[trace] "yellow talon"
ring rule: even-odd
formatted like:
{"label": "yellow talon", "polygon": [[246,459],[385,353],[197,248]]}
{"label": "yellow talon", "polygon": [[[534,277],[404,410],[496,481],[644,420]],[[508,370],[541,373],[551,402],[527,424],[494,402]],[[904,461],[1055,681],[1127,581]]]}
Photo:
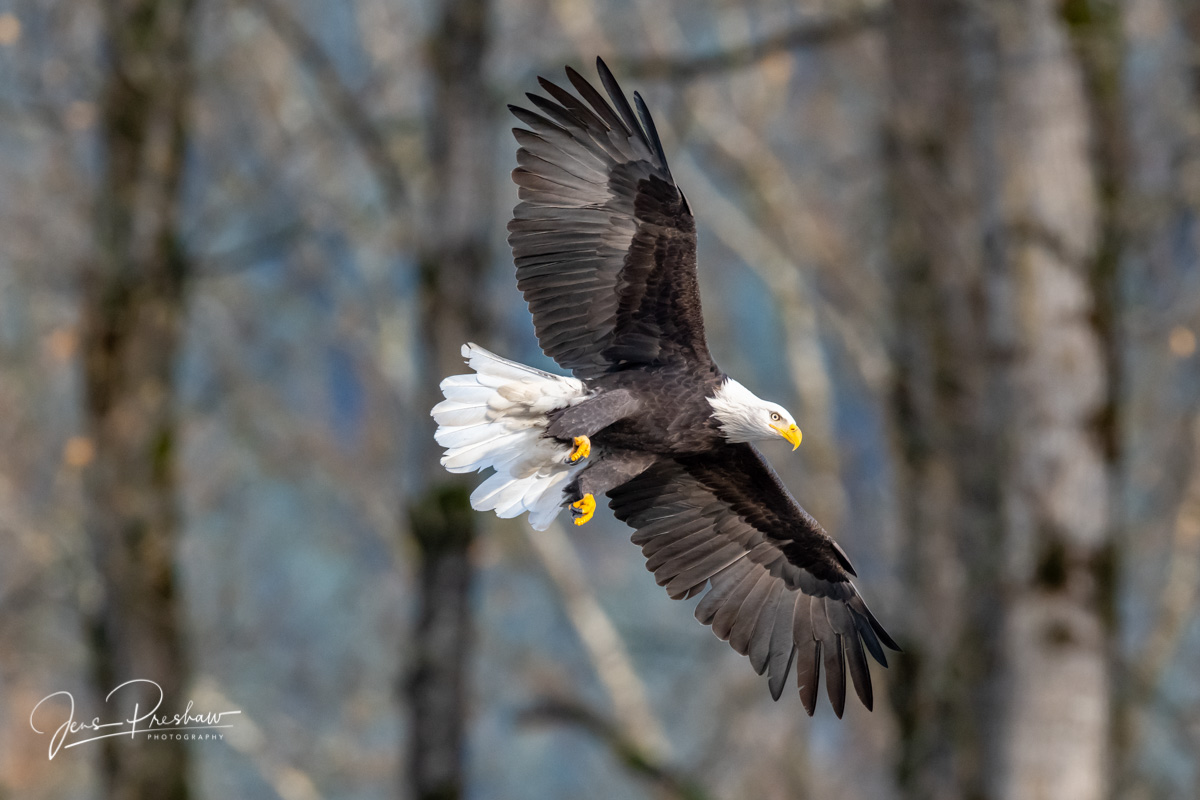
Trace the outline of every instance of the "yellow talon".
{"label": "yellow talon", "polygon": [[589,436],[578,436],[573,439],[574,448],[569,455],[569,463],[575,463],[584,458],[590,455],[591,448]]}
{"label": "yellow talon", "polygon": [[577,510],[579,513],[574,520],[575,525],[582,525],[588,522],[593,516],[596,506],[595,499],[591,493],[587,493],[578,501],[571,504],[572,508]]}

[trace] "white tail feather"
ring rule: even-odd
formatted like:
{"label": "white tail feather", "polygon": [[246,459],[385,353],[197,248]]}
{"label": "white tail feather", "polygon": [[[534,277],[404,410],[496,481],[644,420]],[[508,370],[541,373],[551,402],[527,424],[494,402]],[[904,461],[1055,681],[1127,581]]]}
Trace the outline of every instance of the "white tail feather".
{"label": "white tail feather", "polygon": [[462,347],[462,353],[475,373],[448,377],[439,385],[446,399],[435,406],[431,413],[439,427],[434,438],[447,450],[440,462],[450,472],[468,472],[491,468],[497,471],[477,487],[470,497],[475,510],[494,510],[500,518],[510,518],[529,511],[529,522],[535,529],[544,530],[556,516],[564,502],[563,489],[583,466],[565,464],[571,447],[543,435],[549,423],[548,413],[581,401],[587,392],[581,382],[573,378],[558,376],[504,359],[470,342]]}

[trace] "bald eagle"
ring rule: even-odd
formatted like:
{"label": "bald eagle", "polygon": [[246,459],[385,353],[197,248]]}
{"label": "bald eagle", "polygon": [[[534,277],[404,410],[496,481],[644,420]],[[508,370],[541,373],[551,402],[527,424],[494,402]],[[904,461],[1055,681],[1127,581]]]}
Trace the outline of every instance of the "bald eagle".
{"label": "bald eagle", "polygon": [[847,668],[858,696],[869,710],[874,701],[866,651],[886,667],[883,646],[900,649],[872,614],[850,579],[856,575],[844,551],[792,497],[754,446],[755,442],[783,440],[798,448],[802,433],[786,408],[758,397],[715,365],[706,344],[696,272],[696,230],[688,202],[672,178],[658,134],[642,98],[635,92],[636,113],[602,59],[596,63],[607,98],[569,66],[565,74],[579,96],[539,77],[545,96],[527,95],[537,111],[508,106],[525,128],[516,128],[519,200],[508,228],[518,278],[542,351],[575,377],[556,375],[506,360],[470,343],[462,351],[474,374],[447,377],[440,386],[445,397],[433,410],[444,467],[453,473],[495,469],[471,496],[472,506],[507,518],[528,512],[531,525],[541,531],[565,507],[579,526],[592,518],[598,495],[607,495],[615,516],[633,528],[649,569],[672,598],[690,598],[708,588],[694,615],[752,663],[777,701],[794,663],[802,704],[813,715],[823,664],[830,703],[839,718],[844,710]]}

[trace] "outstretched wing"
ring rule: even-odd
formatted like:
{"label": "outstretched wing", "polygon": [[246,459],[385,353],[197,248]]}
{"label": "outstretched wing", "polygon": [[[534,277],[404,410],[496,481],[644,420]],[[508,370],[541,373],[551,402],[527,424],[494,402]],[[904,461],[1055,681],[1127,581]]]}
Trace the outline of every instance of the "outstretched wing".
{"label": "outstretched wing", "polygon": [[768,673],[771,695],[778,700],[791,667],[795,661],[800,696],[807,712],[813,715],[822,664],[825,668],[828,697],[839,718],[844,711],[847,668],[858,696],[869,710],[874,701],[865,651],[886,667],[883,646],[900,649],[875,618],[849,579],[855,573],[840,547],[792,498],[753,446],[738,443],[701,456],[662,460],[635,479],[608,493],[616,516],[636,529],[633,541],[641,546],[650,570],[672,598],[691,597],[711,586],[696,608],[696,617],[750,660],[758,674]]}
{"label": "outstretched wing", "polygon": [[584,381],[609,372],[640,365],[701,364],[715,371],[706,345],[695,269],[696,245],[694,219],[669,170],[655,126],[639,94],[634,94],[637,116],[605,64],[597,58],[598,73],[613,105],[569,66],[566,74],[582,99],[540,77],[539,83],[552,99],[528,94],[540,114],[511,105],[509,109],[528,129],[514,128],[519,166],[512,174],[521,198],[509,227],[519,286],[528,304],[542,351]]}

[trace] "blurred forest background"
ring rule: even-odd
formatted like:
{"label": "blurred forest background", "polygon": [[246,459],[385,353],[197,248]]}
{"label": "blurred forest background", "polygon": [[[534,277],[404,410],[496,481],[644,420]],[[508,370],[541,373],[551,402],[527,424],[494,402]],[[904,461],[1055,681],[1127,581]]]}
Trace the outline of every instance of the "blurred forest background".
{"label": "blurred forest background", "polygon": [[[897,0],[891,2],[677,0],[0,0],[0,797],[5,798],[798,798],[1200,798],[1200,355],[1200,4],[1178,0]],[[504,228],[516,197],[508,104],[569,63],[591,77],[596,54],[648,101],[700,228],[700,277],[712,351],[726,371],[795,412],[806,438],[799,452],[767,451],[786,483],[854,558],[865,598],[906,650],[876,672],[877,710],[805,716],[793,689],[772,704],[764,680],[655,585],[627,531],[604,512],[585,528],[533,534],[526,524],[463,511],[463,487],[439,470],[427,408],[467,337],[514,359],[545,366],[513,279]],[[89,717],[110,687],[145,677],[201,709],[241,708],[224,742],[87,745],[50,759],[28,716],[44,695],[70,689]]]}

